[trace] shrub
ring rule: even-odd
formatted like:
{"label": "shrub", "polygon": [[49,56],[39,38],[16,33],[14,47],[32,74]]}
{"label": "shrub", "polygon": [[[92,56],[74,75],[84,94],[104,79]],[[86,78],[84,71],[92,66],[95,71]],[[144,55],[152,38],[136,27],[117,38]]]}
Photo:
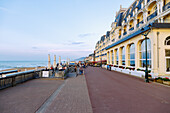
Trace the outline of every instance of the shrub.
{"label": "shrub", "polygon": [[159,77],[157,78],[154,79],[156,80],[162,80],[164,78]]}
{"label": "shrub", "polygon": [[137,71],[141,71],[142,70],[138,68]]}
{"label": "shrub", "polygon": [[166,78],[161,79],[165,81],[170,81],[170,79],[166,77]]}

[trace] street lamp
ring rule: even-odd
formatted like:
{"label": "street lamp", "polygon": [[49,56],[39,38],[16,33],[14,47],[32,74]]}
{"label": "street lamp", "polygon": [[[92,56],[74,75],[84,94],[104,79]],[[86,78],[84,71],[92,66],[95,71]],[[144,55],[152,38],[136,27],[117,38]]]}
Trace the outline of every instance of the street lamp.
{"label": "street lamp", "polygon": [[[148,40],[147,36],[151,30],[151,25],[150,24],[148,25],[149,29],[147,32],[142,34],[144,37],[145,35],[145,50],[146,54],[145,52],[146,56],[146,63],[145,76],[145,82],[149,83],[148,74],[148,69],[147,56],[147,38]],[[144,28],[142,28],[141,31],[144,31]]]}

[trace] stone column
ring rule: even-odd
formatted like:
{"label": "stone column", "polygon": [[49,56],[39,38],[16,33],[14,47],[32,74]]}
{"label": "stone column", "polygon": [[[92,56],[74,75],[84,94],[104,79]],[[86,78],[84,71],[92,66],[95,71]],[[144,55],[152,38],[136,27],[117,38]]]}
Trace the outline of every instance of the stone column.
{"label": "stone column", "polygon": [[54,58],[53,67],[56,68],[56,55],[54,55]]}
{"label": "stone column", "polygon": [[146,6],[147,4],[147,0],[144,0],[145,4]]}
{"label": "stone column", "polygon": [[50,56],[50,54],[48,54],[48,55],[48,69],[52,68],[51,67]]}
{"label": "stone column", "polygon": [[126,67],[129,66],[128,61],[128,47],[129,49],[128,45],[125,45],[125,65]]}
{"label": "stone column", "polygon": [[117,61],[116,60],[116,50],[113,50],[114,54],[114,64],[115,66]]}
{"label": "stone column", "polygon": [[160,3],[160,13],[164,12],[163,11],[163,0],[161,0]]}
{"label": "stone column", "polygon": [[59,66],[61,63],[61,56],[59,56]]}
{"label": "stone column", "polygon": [[[150,38],[151,44],[151,63],[152,71],[154,74],[158,73],[158,63],[157,58],[158,60],[157,56],[158,58],[157,48],[158,50],[157,45],[157,37],[156,33],[150,32],[149,36],[148,37]],[[151,38],[154,37],[156,38]]]}
{"label": "stone column", "polygon": [[107,64],[109,64],[109,52],[107,52]]}
{"label": "stone column", "polygon": [[111,49],[110,54],[110,64],[114,64],[112,62],[112,57],[113,51]]}
{"label": "stone column", "polygon": [[137,16],[135,16],[134,23],[134,31],[136,29],[137,21]]}
{"label": "stone column", "polygon": [[119,63],[118,64],[119,66],[122,65],[122,64],[121,60],[122,62],[121,54],[121,50],[123,49],[119,48],[118,51],[119,51],[118,55],[119,53],[118,57],[119,55]]}
{"label": "stone column", "polygon": [[157,15],[159,15],[160,11],[159,3],[157,1]]}
{"label": "stone column", "polygon": [[143,13],[143,17],[144,25],[147,21],[147,12],[148,14],[147,9],[145,9]]}
{"label": "stone column", "polygon": [[139,68],[140,66],[139,64],[140,60],[139,62],[140,58],[139,53],[140,48],[139,47],[139,43],[137,42],[133,43],[135,44],[135,69]]}

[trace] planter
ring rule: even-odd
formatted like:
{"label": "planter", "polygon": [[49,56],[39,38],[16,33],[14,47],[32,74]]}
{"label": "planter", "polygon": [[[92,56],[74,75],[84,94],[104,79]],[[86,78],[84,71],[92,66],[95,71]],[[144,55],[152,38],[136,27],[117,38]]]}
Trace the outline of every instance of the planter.
{"label": "planter", "polygon": [[156,82],[161,83],[163,83],[163,80],[159,79],[157,80],[156,81]]}
{"label": "planter", "polygon": [[163,81],[163,84],[168,85],[170,85],[170,81]]}

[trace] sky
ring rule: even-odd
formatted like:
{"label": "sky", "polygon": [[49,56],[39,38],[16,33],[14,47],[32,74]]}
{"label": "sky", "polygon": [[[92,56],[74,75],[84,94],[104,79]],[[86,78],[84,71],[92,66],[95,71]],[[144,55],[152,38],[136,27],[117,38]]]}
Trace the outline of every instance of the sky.
{"label": "sky", "polygon": [[94,51],[96,43],[100,39],[102,35],[105,35],[107,31],[111,30],[111,23],[114,21],[116,13],[120,8],[120,4],[124,8],[128,8],[134,0],[0,0],[0,61],[46,61],[48,57],[48,54],[50,54],[52,60],[54,55],[56,55],[58,59],[59,55],[63,59],[71,58],[71,60],[82,57],[86,57]]}

